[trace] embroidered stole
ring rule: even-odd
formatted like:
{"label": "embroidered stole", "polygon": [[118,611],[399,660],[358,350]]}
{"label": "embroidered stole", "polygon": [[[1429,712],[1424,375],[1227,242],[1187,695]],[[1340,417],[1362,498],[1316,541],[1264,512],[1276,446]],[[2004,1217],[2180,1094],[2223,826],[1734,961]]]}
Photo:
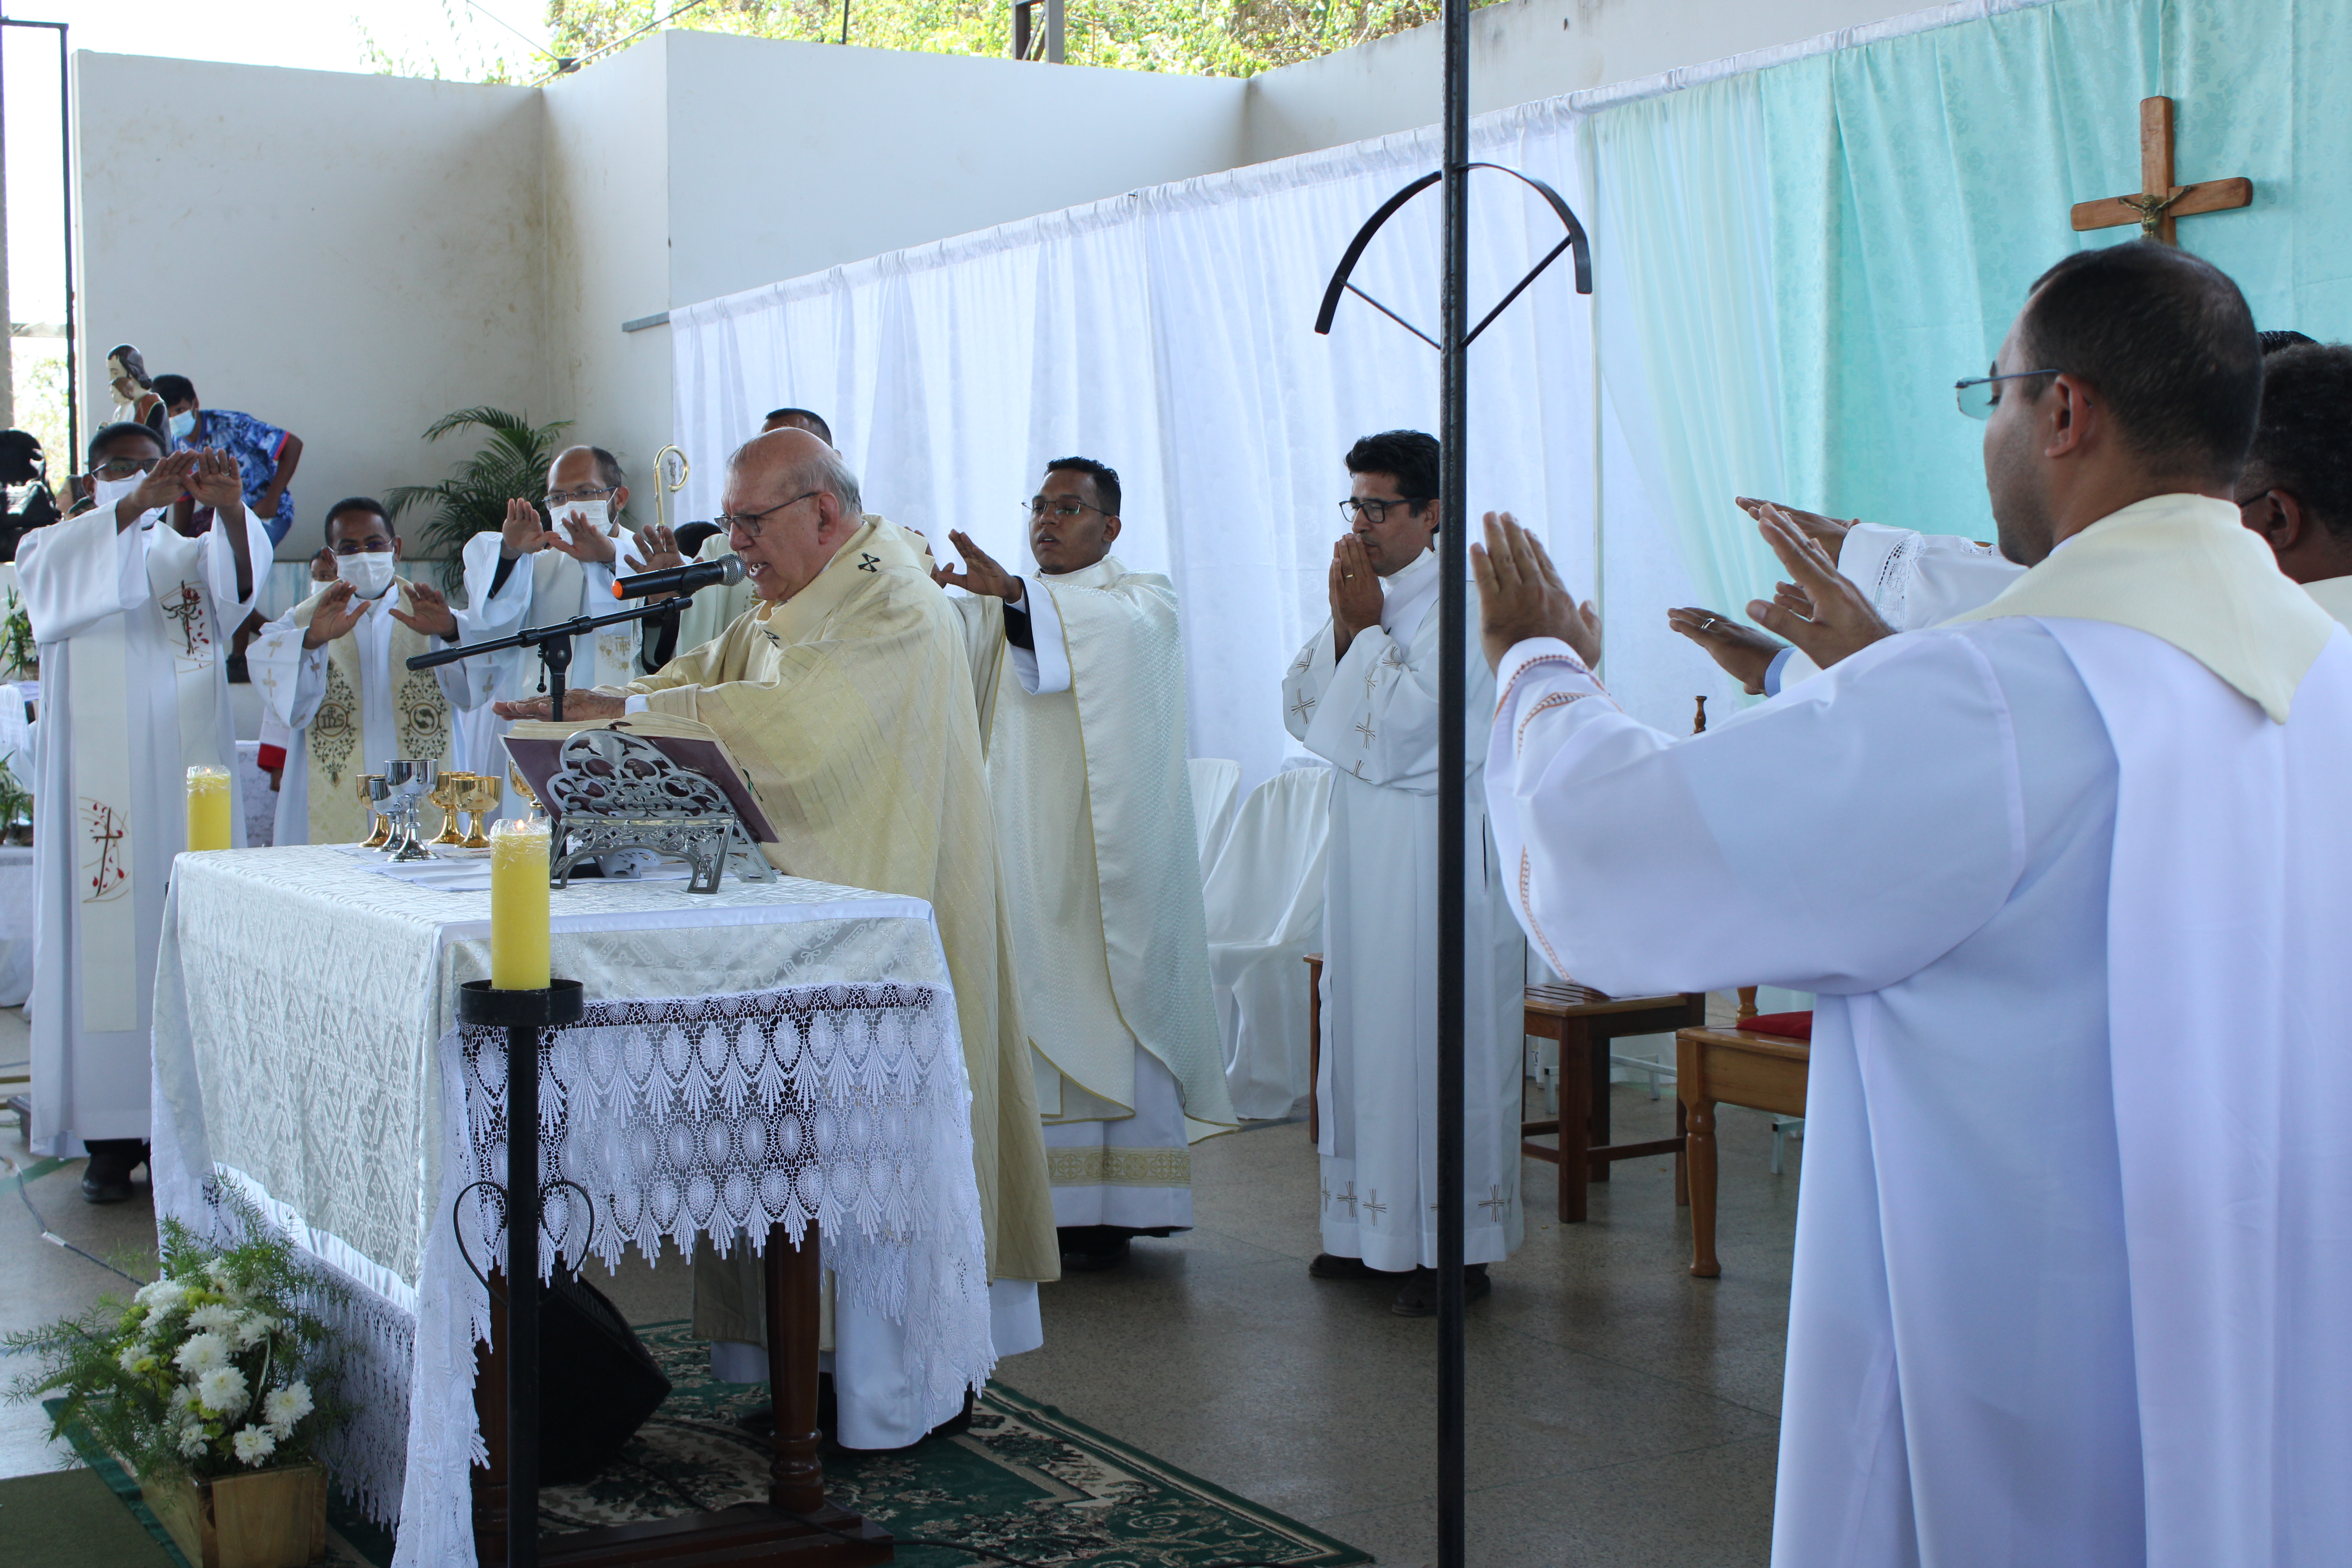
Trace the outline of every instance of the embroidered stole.
{"label": "embroidered stole", "polygon": [[[150,680],[162,672],[131,669],[130,616],[152,616],[163,647],[169,653],[177,721],[177,766],[171,766],[170,748],[160,744],[152,763],[173,774],[156,790],[159,804],[180,798],[175,784],[188,765],[223,765],[218,732],[217,661],[223,635],[204,572],[205,538],[188,539],[162,525],[150,525],[151,536],[142,541],[148,593],[144,605],[112,617],[73,639],[68,705],[79,859],[81,1028],[90,1033],[115,1033],[137,1028],[140,1010],[132,797],[132,680]],[[184,843],[184,819],[140,826],[165,853],[162,864]]]}
{"label": "embroidered stole", "polygon": [[[325,696],[303,733],[310,844],[352,843],[369,836],[373,809],[362,805],[355,784],[379,760],[362,756],[366,729],[362,652],[356,630],[326,645]],[[390,625],[389,671],[397,756],[434,759],[449,767],[453,710],[434,672],[408,670],[405,660],[430,648],[426,637],[388,616],[389,594],[370,615],[385,615]],[[325,589],[289,612],[289,620],[306,629]],[[407,580],[394,579],[406,611],[415,613],[415,596]]]}

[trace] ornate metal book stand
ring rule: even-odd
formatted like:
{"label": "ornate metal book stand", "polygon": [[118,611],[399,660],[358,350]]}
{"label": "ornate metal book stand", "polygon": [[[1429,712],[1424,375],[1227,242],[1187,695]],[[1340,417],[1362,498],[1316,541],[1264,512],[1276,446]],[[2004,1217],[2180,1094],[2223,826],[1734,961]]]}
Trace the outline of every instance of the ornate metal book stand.
{"label": "ornate metal book stand", "polygon": [[775,873],[722,789],[707,775],[680,765],[650,741],[624,731],[598,730],[576,732],[561,748],[561,768],[548,780],[548,804],[559,816],[561,839],[551,870],[554,886],[566,886],[570,869],[582,859],[633,849],[684,859],[693,867],[690,892],[717,893],[730,869],[747,880],[773,882]]}

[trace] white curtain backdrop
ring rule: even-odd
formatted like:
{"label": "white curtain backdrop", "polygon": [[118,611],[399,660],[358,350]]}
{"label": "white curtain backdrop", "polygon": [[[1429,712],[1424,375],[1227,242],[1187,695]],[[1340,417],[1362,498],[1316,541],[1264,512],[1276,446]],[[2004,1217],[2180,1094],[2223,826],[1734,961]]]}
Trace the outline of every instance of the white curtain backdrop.
{"label": "white curtain backdrop", "polygon": [[[943,554],[949,528],[963,529],[1004,562],[1028,566],[1023,507],[1050,458],[1084,454],[1118,468],[1125,489],[1122,560],[1173,576],[1184,604],[1192,755],[1238,758],[1247,789],[1297,753],[1280,721],[1280,671],[1326,615],[1325,574],[1348,486],[1342,456],[1357,437],[1393,426],[1436,427],[1436,351],[1350,297],[1328,338],[1311,331],[1321,291],[1346,243],[1380,202],[1440,161],[1433,130],[1166,185],[672,310],[677,437],[694,464],[685,516],[715,515],[727,456],[774,405],[799,405],[822,412],[865,486],[868,508],[925,532]],[[1609,621],[1604,677],[1628,707],[1666,728],[1687,727],[1693,694],[1730,695],[1730,686],[1696,649],[1664,629],[1664,605],[1693,602],[1675,542],[1659,527],[1613,406],[1603,395],[1593,349],[1593,300],[1576,295],[1564,256],[1474,346],[1468,464],[1471,510],[1510,510],[1543,531],[1568,577],[1628,606]],[[1472,184],[1473,321],[1561,236],[1550,210],[1516,180],[1482,171]],[[1391,220],[1356,268],[1357,284],[1429,332],[1437,327],[1440,214],[1434,187]],[[1556,100],[1481,118],[1473,153],[1548,181],[1591,223],[1576,113]]]}

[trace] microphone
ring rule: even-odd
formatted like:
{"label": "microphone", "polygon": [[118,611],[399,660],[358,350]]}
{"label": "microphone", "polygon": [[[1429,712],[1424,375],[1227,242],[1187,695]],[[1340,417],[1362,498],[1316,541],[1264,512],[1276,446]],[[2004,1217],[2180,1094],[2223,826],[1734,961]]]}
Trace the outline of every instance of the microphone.
{"label": "microphone", "polygon": [[698,562],[666,570],[619,578],[613,584],[614,596],[618,599],[642,597],[649,595],[677,593],[689,594],[704,586],[718,584],[732,586],[742,580],[745,573],[740,556],[730,553],[713,562]]}

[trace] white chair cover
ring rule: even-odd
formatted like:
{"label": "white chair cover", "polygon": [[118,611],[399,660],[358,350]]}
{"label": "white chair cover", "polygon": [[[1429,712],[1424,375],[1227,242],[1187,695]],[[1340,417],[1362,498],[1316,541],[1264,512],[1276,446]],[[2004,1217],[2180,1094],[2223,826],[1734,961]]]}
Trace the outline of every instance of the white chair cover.
{"label": "white chair cover", "polygon": [[1330,779],[1328,766],[1285,771],[1256,787],[1242,805],[1204,886],[1212,981],[1217,998],[1229,1085],[1236,1115],[1245,1119],[1280,1119],[1307,1089],[1307,974],[1303,957],[1317,949],[1322,938]]}
{"label": "white chair cover", "polygon": [[1196,848],[1204,881],[1230,832],[1238,804],[1241,770],[1238,761],[1209,758],[1192,758],[1188,763],[1196,829]]}

